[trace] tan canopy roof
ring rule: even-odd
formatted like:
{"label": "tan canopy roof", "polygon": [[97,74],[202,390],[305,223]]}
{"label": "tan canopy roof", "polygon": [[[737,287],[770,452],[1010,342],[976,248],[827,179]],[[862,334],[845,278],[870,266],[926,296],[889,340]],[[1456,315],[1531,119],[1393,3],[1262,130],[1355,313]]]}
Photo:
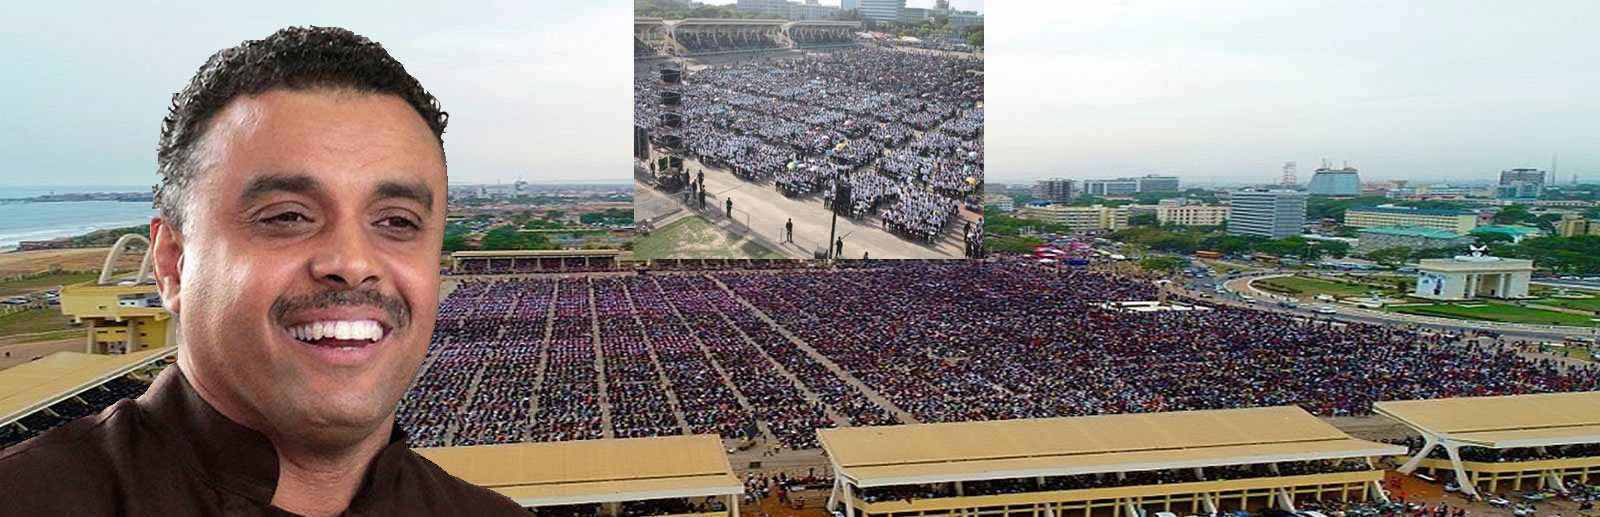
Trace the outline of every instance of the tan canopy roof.
{"label": "tan canopy roof", "polygon": [[1405,453],[1405,448],[1356,439],[1297,407],[1281,407],[911,425],[819,430],[819,438],[835,466],[855,484],[862,487],[989,479],[1050,476],[1372,456]]}
{"label": "tan canopy roof", "polygon": [[735,495],[742,492],[742,485],[734,475],[720,439],[715,434],[642,438],[424,448],[415,450],[452,474],[469,482],[492,489],[527,507],[643,500],[649,499]]}
{"label": "tan canopy roof", "polygon": [[28,415],[135,370],[174,354],[177,349],[173,347],[116,355],[89,354],[76,352],[57,352],[36,360],[0,371],[0,426],[7,425]]}
{"label": "tan canopy roof", "polygon": [[1380,402],[1374,404],[1375,411],[1395,419],[1419,431],[1464,444],[1494,448],[1527,447],[1583,443],[1600,443],[1600,392],[1561,393]]}

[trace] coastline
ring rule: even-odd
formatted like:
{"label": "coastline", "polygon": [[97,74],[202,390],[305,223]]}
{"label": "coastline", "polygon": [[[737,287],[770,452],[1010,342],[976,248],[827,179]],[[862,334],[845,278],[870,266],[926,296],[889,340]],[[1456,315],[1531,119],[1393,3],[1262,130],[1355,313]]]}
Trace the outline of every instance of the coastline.
{"label": "coastline", "polygon": [[149,224],[148,218],[131,220],[79,225],[73,225],[69,227],[49,228],[0,234],[0,253],[9,253],[18,251],[20,242],[68,240],[74,238],[85,237],[97,232],[131,227],[142,226]]}

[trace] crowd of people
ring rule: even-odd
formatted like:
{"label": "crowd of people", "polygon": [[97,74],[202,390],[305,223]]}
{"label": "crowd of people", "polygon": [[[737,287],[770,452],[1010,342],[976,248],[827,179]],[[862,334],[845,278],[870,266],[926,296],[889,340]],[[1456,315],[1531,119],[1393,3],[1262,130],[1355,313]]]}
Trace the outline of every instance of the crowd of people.
{"label": "crowd of people", "polygon": [[[1570,444],[1539,447],[1518,447],[1498,449],[1470,446],[1465,446],[1458,449],[1458,453],[1462,461],[1479,462],[1517,462],[1600,456],[1600,444]],[[1408,447],[1407,456],[1413,456],[1419,452],[1426,443],[1421,436],[1411,436],[1394,442]],[[1448,459],[1448,454],[1444,446],[1437,446],[1430,451],[1428,457],[1436,459]]]}
{"label": "crowd of people", "polygon": [[[829,203],[837,185],[848,185],[856,195],[849,214],[858,218],[875,217],[896,222],[886,226],[914,240],[941,233],[956,219],[962,201],[978,197],[983,175],[983,64],[980,58],[869,48],[859,48],[793,58],[740,62],[710,66],[687,73],[682,113],[686,124],[676,132],[688,154],[707,166],[723,169],[750,182],[770,183],[784,195]],[[659,124],[658,80],[652,73],[639,73],[635,80],[635,125],[650,131]],[[948,198],[949,202],[930,202],[931,195]]]}
{"label": "crowd of people", "polygon": [[[960,496],[978,496],[1053,491],[1174,484],[1208,481],[1249,479],[1266,477],[1366,471],[1374,470],[1362,458],[1348,459],[1278,462],[1274,464],[1252,464],[1090,474],[1000,479],[963,482]],[[958,496],[951,483],[924,485],[904,485],[861,489],[862,500],[869,502],[928,499]]]}
{"label": "crowd of people", "polygon": [[462,282],[441,304],[433,343],[415,386],[401,406],[399,419],[414,446],[428,446],[672,435],[687,433],[717,433],[731,439],[771,438],[786,448],[816,448],[814,429],[836,425],[835,417],[854,426],[893,423],[897,420],[754,315],[706,277],[675,275],[633,275],[621,277],[579,277]]}
{"label": "crowd of people", "polygon": [[1005,259],[991,262],[869,261],[846,268],[571,276],[462,282],[441,304],[435,338],[415,387],[401,406],[400,419],[415,446],[718,432],[729,439],[771,439],[785,448],[815,448],[815,429],[839,425],[882,425],[902,422],[901,412],[921,423],[1283,405],[1298,405],[1321,416],[1369,415],[1373,401],[1600,389],[1600,369],[1525,358],[1513,349],[1456,342],[1448,335],[1418,333],[1394,327],[1299,319],[1267,312],[1221,307],[1213,311],[1134,313],[1099,308],[1103,301],[1156,299],[1154,287],[1103,271],[1044,269],[1030,261]]}

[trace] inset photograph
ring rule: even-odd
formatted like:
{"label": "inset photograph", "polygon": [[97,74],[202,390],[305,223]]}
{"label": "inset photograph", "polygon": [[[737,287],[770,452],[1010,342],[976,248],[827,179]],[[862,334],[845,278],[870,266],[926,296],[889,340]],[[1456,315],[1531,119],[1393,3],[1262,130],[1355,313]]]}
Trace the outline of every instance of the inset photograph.
{"label": "inset photograph", "polygon": [[882,11],[785,1],[744,1],[714,9],[671,9],[649,0],[638,0],[634,25],[634,132],[635,218],[641,234],[633,249],[637,258],[768,258],[905,259],[975,257],[982,240],[984,61],[981,51],[982,17],[957,11],[903,8]]}

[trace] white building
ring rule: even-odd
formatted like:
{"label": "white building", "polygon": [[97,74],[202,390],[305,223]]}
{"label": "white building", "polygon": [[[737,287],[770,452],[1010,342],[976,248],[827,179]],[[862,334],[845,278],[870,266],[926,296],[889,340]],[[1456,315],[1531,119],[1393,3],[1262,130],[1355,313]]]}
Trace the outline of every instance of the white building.
{"label": "white building", "polygon": [[1506,298],[1523,298],[1528,296],[1530,279],[1534,269],[1532,260],[1500,258],[1482,255],[1476,250],[1473,255],[1456,257],[1449,259],[1424,259],[1419,262],[1418,282],[1413,294],[1418,297],[1439,300],[1463,300],[1481,297]]}
{"label": "white building", "polygon": [[1050,223],[1064,224],[1076,231],[1095,230],[1116,230],[1128,227],[1131,210],[1127,207],[1109,207],[1101,205],[1085,206],[1072,206],[1058,204],[1041,207],[1025,207],[1020,210],[1022,217]]}
{"label": "white building", "polygon": [[863,19],[878,22],[898,22],[901,17],[901,12],[905,7],[905,0],[859,0],[857,8],[860,12]]}
{"label": "white building", "polygon": [[1163,204],[1157,204],[1155,212],[1159,224],[1174,224],[1186,226],[1215,226],[1223,224],[1228,218],[1230,213],[1230,207],[1226,206],[1194,205],[1170,205],[1163,203],[1168,200],[1162,200]]}
{"label": "white building", "polygon": [[1014,199],[1009,195],[994,193],[987,193],[984,197],[984,206],[989,207],[993,207],[1002,212],[1009,213],[1015,211]]}
{"label": "white building", "polygon": [[1274,239],[1282,238],[1300,234],[1305,223],[1306,205],[1306,194],[1290,190],[1241,190],[1230,194],[1231,207],[1226,231],[1232,235],[1251,235]]}

